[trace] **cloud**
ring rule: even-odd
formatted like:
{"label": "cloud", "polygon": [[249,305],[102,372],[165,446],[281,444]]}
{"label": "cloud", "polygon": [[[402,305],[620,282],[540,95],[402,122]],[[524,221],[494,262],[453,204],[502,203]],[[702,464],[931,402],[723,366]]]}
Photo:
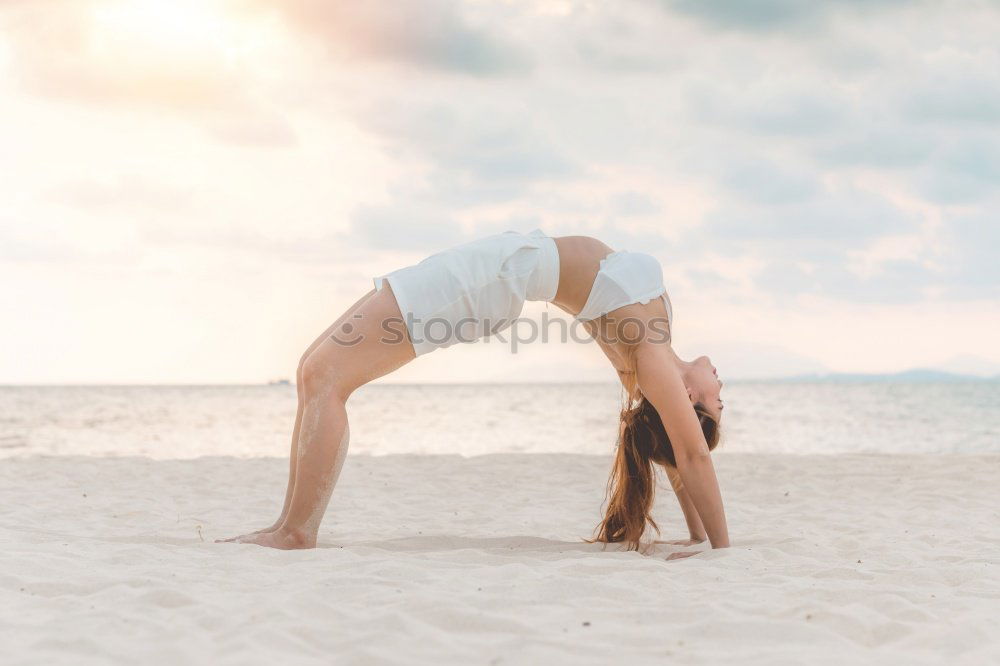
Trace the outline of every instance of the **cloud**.
{"label": "cloud", "polygon": [[47,200],[78,209],[98,210],[112,208],[130,208],[134,210],[152,210],[168,213],[188,211],[193,208],[198,193],[190,188],[175,187],[151,182],[137,175],[128,175],[108,180],[81,180],[62,183],[49,190],[45,196]]}
{"label": "cloud", "polygon": [[799,354],[778,345],[749,342],[745,340],[738,340],[712,353],[713,362],[720,368],[720,375],[726,378],[734,376],[744,380],[759,378],[772,378],[776,376],[789,376],[828,372],[829,368],[817,359]]}
{"label": "cloud", "polygon": [[[566,57],[566,63],[592,73],[611,76],[653,75],[663,76],[680,71],[689,57],[685,49],[663,49],[664,40],[671,41],[673,36],[671,26],[665,25],[656,8],[638,3],[607,4],[578,7],[548,21],[523,21],[527,32],[536,38],[529,42],[537,44],[543,40],[551,46],[545,57],[538,59],[549,65],[558,59]],[[545,35],[531,32],[532,24]]]}
{"label": "cloud", "polygon": [[800,136],[816,136],[841,130],[846,124],[853,102],[837,91],[818,85],[814,82],[800,82],[793,80],[764,80],[735,85],[720,84],[714,81],[700,81],[687,91],[688,114],[690,121],[719,126],[729,126],[747,133],[758,134]]}
{"label": "cloud", "polygon": [[436,208],[423,206],[418,201],[407,204],[373,206],[365,205],[356,210],[351,221],[352,237],[364,239],[369,246],[381,250],[395,250],[430,253],[463,242],[464,234],[459,224]]}
{"label": "cloud", "polygon": [[792,256],[774,256],[754,279],[755,284],[779,302],[790,296],[814,295],[819,294],[830,298],[858,303],[910,303],[925,300],[929,289],[935,285],[934,277],[921,262],[901,260],[884,263],[878,272],[870,275],[860,275],[852,271],[845,265],[843,253],[829,247],[815,246],[807,257],[799,258]]}
{"label": "cloud", "polygon": [[[49,219],[42,217],[26,219],[22,216],[5,211],[0,217],[0,268],[13,263],[49,264],[59,270],[66,270],[65,267],[87,265],[99,268],[129,266],[139,263],[132,237],[118,233],[119,229],[95,228],[80,223],[80,217],[65,214]],[[16,291],[22,288],[10,284]],[[28,293],[28,287],[23,288],[24,293]]]}
{"label": "cloud", "polygon": [[468,220],[460,222],[438,206],[415,200],[378,205],[362,205],[352,214],[350,230],[344,236],[346,242],[362,242],[368,247],[381,252],[403,252],[417,259],[449,247],[490,235],[511,231],[526,233],[545,226],[538,216],[502,216],[494,218],[470,216]]}
{"label": "cloud", "polygon": [[[297,137],[290,125],[258,89],[251,70],[232,58],[212,31],[212,25],[190,27],[204,32],[198,44],[184,44],[187,36],[182,28],[170,39],[151,40],[156,31],[144,34],[136,29],[157,19],[140,16],[144,6],[95,0],[68,2],[24,0],[0,7],[0,25],[9,45],[11,74],[20,88],[28,93],[52,100],[90,106],[101,110],[118,109],[155,115],[180,117],[200,126],[222,143],[273,148],[295,146]],[[193,23],[224,20],[209,13],[202,17],[196,13],[186,19]],[[124,11],[121,16],[105,14],[115,9]]]}
{"label": "cloud", "polygon": [[665,8],[693,16],[717,26],[757,31],[767,31],[807,26],[816,27],[828,16],[836,12],[847,10],[861,12],[904,4],[904,0],[743,0],[736,2],[728,0],[659,0]]}
{"label": "cloud", "polygon": [[612,215],[624,217],[648,216],[658,213],[662,210],[662,206],[649,195],[638,191],[624,191],[613,194],[609,203],[609,209]]}
{"label": "cloud", "polygon": [[491,108],[490,102],[467,101],[450,106],[439,103],[423,104],[416,102],[402,106],[383,105],[369,108],[362,116],[366,126],[395,148],[428,160],[440,173],[441,178],[452,179],[461,185],[518,184],[545,179],[567,178],[577,173],[577,167],[546,135],[543,129],[535,126],[531,119],[509,113],[505,108]]}
{"label": "cloud", "polygon": [[[83,245],[74,238],[63,236],[61,227],[40,229],[36,227],[29,233],[0,233],[0,259],[5,263],[19,263],[50,264],[57,267],[86,264],[104,267],[111,265],[123,266],[137,263],[135,253],[120,247],[96,247]],[[5,227],[5,221],[0,219],[0,228]]]}
{"label": "cloud", "polygon": [[[981,70],[977,61],[956,62],[926,80],[922,80],[915,88],[905,93],[901,106],[904,116],[917,121],[952,124],[971,123],[990,125],[1000,125],[1000,73],[991,68]],[[969,72],[964,66],[975,68]]]}
{"label": "cloud", "polygon": [[[903,301],[972,280],[947,261],[937,266],[930,251],[881,260],[877,272],[859,273],[851,267],[852,254],[894,236],[914,235],[930,219],[948,230],[960,205],[963,213],[986,219],[995,205],[1000,159],[993,139],[997,52],[989,38],[997,16],[954,14],[918,3],[891,15],[901,25],[891,30],[884,11],[898,2],[751,0],[745,4],[687,0],[557,6],[436,0],[420,3],[245,0],[247,21],[271,12],[280,17],[282,80],[292,98],[265,95],[275,62],[261,61],[235,70],[211,57],[198,68],[153,54],[127,61],[94,52],[86,10],[32,12],[16,33],[14,67],[35,92],[109,108],[143,104],[192,118],[216,140],[237,146],[325,151],[352,165],[353,156],[317,128],[336,118],[339,132],[355,129],[382,159],[363,162],[375,185],[364,193],[337,193],[350,217],[350,232],[336,243],[360,238],[371,251],[426,253],[511,224],[537,226],[559,233],[590,233],[616,245],[667,252],[682,248],[691,275],[709,275],[697,262],[716,255],[766,266],[755,276],[759,288],[783,296],[794,292]],[[122,205],[112,183],[62,185],[53,196],[80,208]],[[231,237],[234,247],[268,247],[269,239]],[[954,261],[975,256],[977,248],[954,241]],[[148,210],[171,205],[139,187]]]}
{"label": "cloud", "polygon": [[960,298],[972,295],[995,299],[1000,298],[1000,262],[997,257],[1000,246],[1000,201],[994,201],[993,205],[981,213],[956,215],[950,222],[945,234],[950,250],[950,260],[946,266],[946,275],[954,287],[947,296]]}
{"label": "cloud", "polygon": [[[804,186],[790,189],[794,196],[788,197],[771,195],[745,197],[739,190],[728,196],[706,215],[704,224],[691,232],[683,242],[688,256],[710,253],[721,261],[746,263],[758,267],[750,271],[750,281],[761,298],[778,303],[790,296],[815,295],[860,302],[911,302],[923,299],[936,278],[922,244],[914,252],[892,253],[860,264],[852,258],[865,254],[866,250],[890,239],[908,239],[921,236],[927,223],[923,216],[901,209],[880,195],[853,187],[820,187],[807,179]],[[768,187],[768,173],[763,169],[762,186]]]}
{"label": "cloud", "polygon": [[765,160],[741,160],[737,157],[729,164],[725,165],[719,179],[719,183],[731,192],[736,194],[743,200],[759,204],[790,204],[809,201],[821,190],[813,172],[782,167]]}
{"label": "cloud", "polygon": [[919,226],[920,218],[901,210],[883,197],[852,187],[840,189],[829,189],[811,196],[797,197],[779,203],[766,199],[759,205],[723,204],[706,215],[706,225],[699,232],[727,242],[768,241],[779,245],[791,242],[803,242],[836,246],[842,248],[879,236],[911,232]]}
{"label": "cloud", "polygon": [[811,152],[816,159],[827,166],[866,166],[887,169],[894,169],[912,167],[927,161],[933,153],[938,140],[932,133],[898,123],[887,126],[880,126],[875,123],[869,123],[857,131],[825,137]]}
{"label": "cloud", "polygon": [[222,142],[238,146],[269,148],[288,148],[298,145],[298,134],[286,119],[276,114],[261,115],[249,114],[227,114],[216,119],[210,120],[207,125],[212,135]]}
{"label": "cloud", "polygon": [[462,3],[439,0],[429,0],[418,2],[391,2],[387,0],[371,0],[364,2],[329,2],[325,0],[256,0],[256,5],[277,11],[297,30],[317,39],[330,51],[346,58],[381,60],[450,72],[485,77],[519,74],[529,71],[532,63],[528,54],[489,30],[471,25],[463,12]]}
{"label": "cloud", "polygon": [[437,102],[378,103],[357,112],[358,121],[400,162],[409,165],[406,175],[390,183],[391,210],[406,211],[419,202],[419,217],[436,227],[462,209],[528,201],[532,192],[554,183],[570,183],[582,170],[548,135],[542,126],[503,107],[511,101],[499,102],[494,108],[490,99],[468,100],[450,106]]}
{"label": "cloud", "polygon": [[152,47],[142,48],[141,40],[119,30],[100,35],[96,33],[95,12],[104,5],[94,0],[75,2],[22,2],[15,5],[15,11],[3,17],[10,45],[14,74],[25,89],[39,95],[102,104],[141,104],[180,109],[193,109],[229,105],[232,90],[237,89],[232,72],[227,71],[220,62],[206,61],[202,52],[196,62],[175,53],[165,55]]}
{"label": "cloud", "polygon": [[[997,54],[984,40],[994,16],[960,17],[912,4],[894,14],[907,31],[887,32],[886,11],[902,2],[753,2],[746,4],[661,2],[659,20],[651,22],[638,2],[627,11],[603,7],[569,14],[560,25],[543,20],[544,29],[563,28],[556,40],[531,39],[536,66],[529,81],[497,80],[458,86],[436,83],[432,92],[405,87],[355,115],[394,157],[409,156],[425,166],[392,196],[389,208],[402,214],[411,200],[421,200],[421,219],[454,219],[447,228],[480,229],[482,210],[501,205],[525,215],[538,214],[545,229],[596,235],[615,246],[647,249],[684,258],[686,276],[716,275],[716,286],[733,279],[698,263],[712,257],[756,265],[751,284],[765,299],[814,294],[845,301],[910,303],[939,296],[979,298],[983,289],[961,290],[971,279],[955,268],[975,249],[957,245],[950,256],[925,238],[913,253],[891,253],[859,269],[856,257],[895,239],[923,238],[930,223],[949,228],[954,203],[987,210],[996,195],[996,152],[985,131],[992,111],[985,89],[996,90],[989,66]],[[674,205],[663,193],[685,185],[693,191],[694,221],[675,231]],[[983,30],[959,48],[932,27],[949,20],[956,31]],[[963,99],[917,111],[927,91],[946,90]],[[530,16],[517,16],[516,29],[534,38],[540,29]],[[642,24],[656,26],[657,36],[643,31]],[[632,224],[654,219],[660,228]],[[820,37],[802,40],[807,28]],[[606,35],[590,28],[606,24]],[[742,29],[718,31],[719,24]]]}
{"label": "cloud", "polygon": [[318,268],[335,270],[347,266],[353,268],[373,259],[372,254],[364,250],[352,236],[340,231],[324,231],[312,234],[287,230],[264,230],[229,220],[216,221],[212,224],[184,225],[172,220],[168,223],[144,220],[138,225],[138,236],[149,251],[179,248],[187,252],[201,252],[214,256],[220,261],[232,261],[241,257],[250,259],[246,262],[235,264],[257,273],[269,262],[282,262],[295,267],[306,267],[311,271]]}
{"label": "cloud", "polygon": [[965,204],[988,201],[991,196],[1000,195],[1000,141],[978,135],[953,139],[943,139],[936,153],[916,175],[914,181],[915,189],[927,200],[942,204]]}
{"label": "cloud", "polygon": [[[972,214],[949,214],[935,223],[915,213],[907,214],[870,194],[856,193],[839,196],[827,193],[804,206],[765,207],[742,219],[731,209],[715,211],[697,234],[716,256],[735,261],[751,258],[758,266],[750,280],[764,300],[780,302],[789,297],[816,295],[852,303],[912,303],[940,299],[957,300],[996,299],[1000,294],[1000,264],[996,260],[996,247],[1000,247],[1000,219],[988,212]],[[708,268],[698,275],[698,283],[708,285],[726,277]]]}

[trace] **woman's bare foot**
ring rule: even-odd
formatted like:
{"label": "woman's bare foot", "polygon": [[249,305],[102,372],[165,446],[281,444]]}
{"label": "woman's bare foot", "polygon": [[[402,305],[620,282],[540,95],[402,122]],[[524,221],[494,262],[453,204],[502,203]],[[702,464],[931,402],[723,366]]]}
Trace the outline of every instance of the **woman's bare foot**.
{"label": "woman's bare foot", "polygon": [[242,542],[247,539],[258,535],[270,533],[278,530],[283,522],[283,518],[266,528],[241,535],[223,539],[216,539],[214,543],[235,542]]}
{"label": "woman's bare foot", "polygon": [[285,550],[298,549],[308,549],[316,547],[316,538],[315,534],[310,535],[300,530],[280,528],[274,531],[258,533],[237,538],[236,542],[252,544]]}
{"label": "woman's bare foot", "polygon": [[684,540],[656,540],[652,543],[661,544],[685,546],[691,546],[703,543],[706,540],[702,538],[691,538]]}
{"label": "woman's bare foot", "polygon": [[669,561],[686,558],[700,554],[700,551],[691,551],[687,552],[681,551],[672,553],[665,559]]}

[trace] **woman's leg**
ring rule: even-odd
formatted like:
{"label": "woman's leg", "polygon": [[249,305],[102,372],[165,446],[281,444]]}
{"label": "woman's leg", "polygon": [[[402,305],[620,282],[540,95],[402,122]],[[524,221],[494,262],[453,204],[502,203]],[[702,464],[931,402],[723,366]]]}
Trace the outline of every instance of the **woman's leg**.
{"label": "woman's leg", "polygon": [[219,542],[231,542],[238,541],[252,535],[274,531],[280,527],[287,513],[291,500],[294,487],[297,456],[298,441],[304,405],[302,372],[305,361],[309,356],[323,341],[331,336],[338,327],[349,321],[360,305],[373,295],[375,291],[371,290],[353,304],[309,346],[300,358],[296,373],[297,409],[291,440],[290,453],[289,476],[283,508],[278,518],[268,527],[240,536],[217,540]]}
{"label": "woman's leg", "polygon": [[[292,462],[295,469],[290,475],[294,481],[282,523],[276,530],[241,538],[241,542],[280,548],[306,548],[315,546],[317,532],[347,452],[349,432],[345,402],[355,389],[400,367],[414,358],[414,351],[404,332],[401,314],[391,289],[387,286],[361,303],[347,320],[333,327],[333,331],[318,344],[304,360],[301,373],[302,409],[296,448]],[[394,321],[391,334],[382,326],[386,321]]]}

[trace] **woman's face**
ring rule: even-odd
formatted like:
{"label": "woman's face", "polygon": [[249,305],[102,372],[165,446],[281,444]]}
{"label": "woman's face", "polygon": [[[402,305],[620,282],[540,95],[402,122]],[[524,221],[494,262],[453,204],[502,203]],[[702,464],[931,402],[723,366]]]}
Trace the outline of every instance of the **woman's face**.
{"label": "woman's face", "polygon": [[715,367],[707,356],[701,356],[692,361],[685,376],[685,381],[692,404],[701,402],[717,421],[720,421],[723,409],[723,402],[721,398],[721,390],[723,383],[719,378]]}

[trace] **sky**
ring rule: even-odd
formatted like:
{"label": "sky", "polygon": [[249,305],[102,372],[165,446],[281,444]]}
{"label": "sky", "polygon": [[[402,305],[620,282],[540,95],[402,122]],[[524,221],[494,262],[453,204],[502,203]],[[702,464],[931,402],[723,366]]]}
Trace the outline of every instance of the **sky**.
{"label": "sky", "polygon": [[[797,0],[460,1],[192,0],[0,0],[0,383],[230,383],[292,378],[301,352],[382,274],[455,244],[507,229],[599,237],[614,248],[649,252],[660,259],[675,311],[675,348],[682,357],[709,354],[724,378],[744,379],[818,372],[888,372],[926,366],[985,375],[1000,371],[1000,2]],[[507,346],[493,342],[452,348],[419,358],[390,379],[415,382],[615,380],[594,343],[534,343],[511,355]],[[546,308],[530,303],[525,314],[538,317]]]}

